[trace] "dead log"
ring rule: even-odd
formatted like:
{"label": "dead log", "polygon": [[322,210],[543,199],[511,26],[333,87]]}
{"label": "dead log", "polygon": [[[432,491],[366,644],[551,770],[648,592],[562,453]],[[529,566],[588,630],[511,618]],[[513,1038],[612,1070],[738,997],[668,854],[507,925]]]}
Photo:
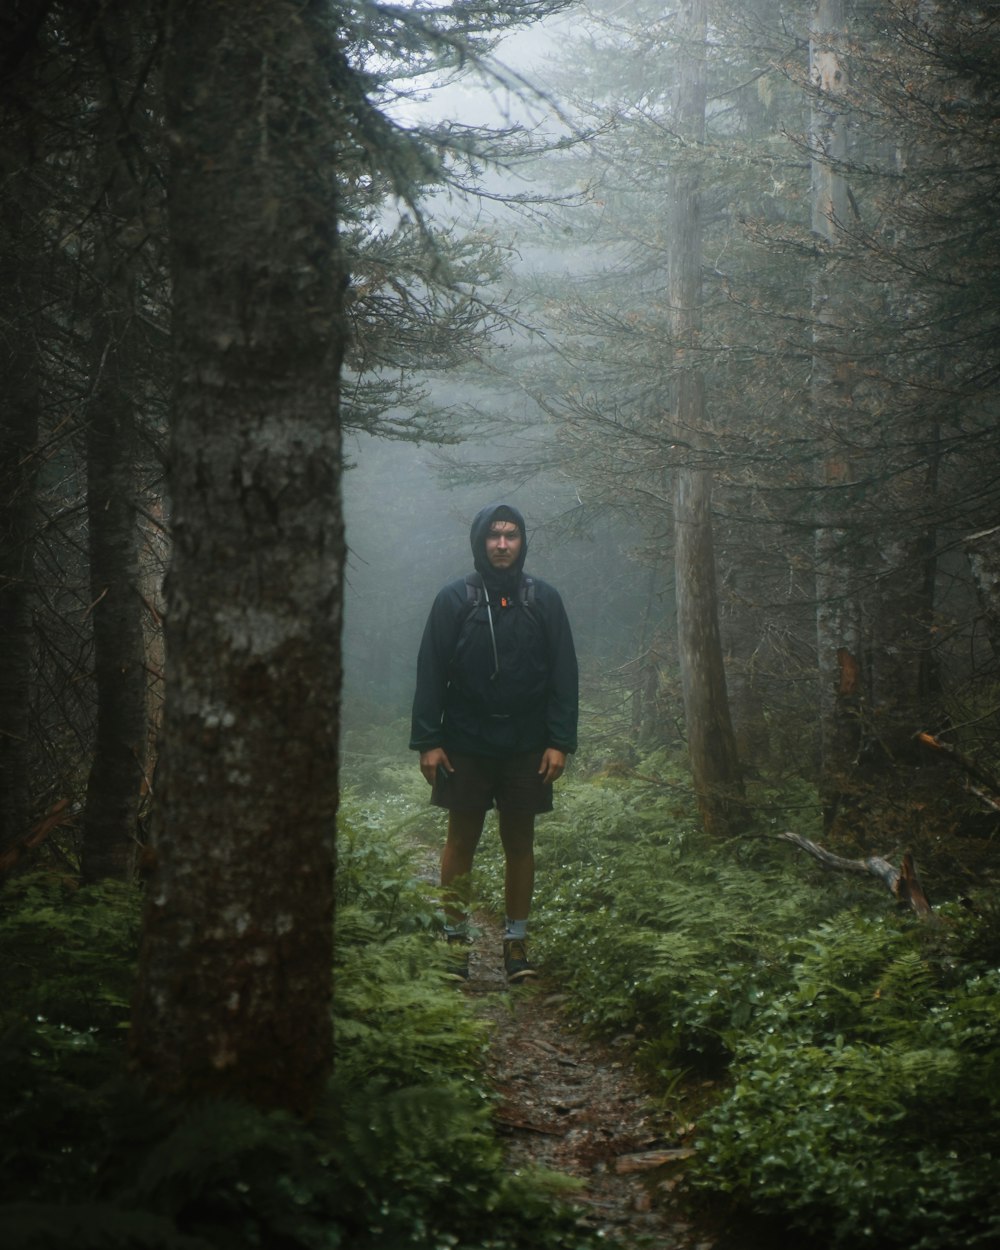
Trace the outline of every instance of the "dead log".
{"label": "dead log", "polygon": [[898,901],[907,903],[922,919],[933,915],[931,906],[919,881],[911,854],[907,852],[903,857],[901,865],[898,869],[882,856],[871,856],[860,860],[850,859],[834,854],[802,835],[789,831],[785,831],[774,836],[798,847],[814,857],[827,869],[848,872],[858,875],[869,875],[878,878]]}

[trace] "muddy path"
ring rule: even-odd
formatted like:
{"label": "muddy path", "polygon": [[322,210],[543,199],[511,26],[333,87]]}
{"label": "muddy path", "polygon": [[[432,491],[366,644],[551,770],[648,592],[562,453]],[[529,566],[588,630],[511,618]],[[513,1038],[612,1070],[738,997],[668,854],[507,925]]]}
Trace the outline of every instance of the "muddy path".
{"label": "muddy path", "polygon": [[488,914],[475,915],[476,936],[471,951],[469,981],[458,991],[466,995],[473,1010],[491,1025],[488,1075],[497,1097],[494,1120],[512,1167],[535,1166],[564,1173],[583,1183],[571,1200],[582,1209],[581,1223],[600,1233],[609,1245],[650,1250],[722,1250],[714,1236],[690,1223],[674,1193],[680,1167],[690,1152],[682,1127],[656,1115],[629,1060],[627,1043],[602,1045],[584,1037],[574,1026],[567,999],[544,973],[526,986],[509,988],[501,965],[502,928]]}

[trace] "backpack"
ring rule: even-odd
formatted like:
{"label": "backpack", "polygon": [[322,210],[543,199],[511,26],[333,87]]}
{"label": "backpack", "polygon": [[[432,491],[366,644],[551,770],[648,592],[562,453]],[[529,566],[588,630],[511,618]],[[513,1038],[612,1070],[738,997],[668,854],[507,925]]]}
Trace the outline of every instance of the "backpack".
{"label": "backpack", "polygon": [[[466,628],[472,621],[481,605],[486,604],[489,610],[490,624],[490,636],[493,652],[493,661],[496,667],[491,679],[495,679],[500,670],[493,627],[492,614],[492,606],[487,598],[481,575],[475,572],[465,576],[466,598],[467,610],[458,625],[451,661],[453,667],[458,657],[462,638]],[[532,615],[531,608],[535,600],[535,583],[531,577],[522,574],[518,585],[517,602]],[[505,609],[513,605],[512,600],[503,596],[496,606]]]}
{"label": "backpack", "polygon": [[[466,601],[469,606],[469,610],[465,620],[471,618],[477,608],[485,601],[483,584],[481,576],[478,572],[467,574],[465,578],[466,592]],[[529,576],[522,574],[519,585],[518,596],[522,606],[529,607],[535,602],[535,584],[533,579]],[[509,606],[507,599],[501,599],[499,606],[504,607]]]}

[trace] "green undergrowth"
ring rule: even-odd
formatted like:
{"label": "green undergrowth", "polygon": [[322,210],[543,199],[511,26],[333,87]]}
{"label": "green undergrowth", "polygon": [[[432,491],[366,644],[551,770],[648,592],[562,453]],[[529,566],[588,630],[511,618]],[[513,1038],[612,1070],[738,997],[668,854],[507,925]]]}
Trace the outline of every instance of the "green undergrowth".
{"label": "green undergrowth", "polygon": [[[693,1202],[716,1207],[722,1195],[736,1208],[776,1218],[823,1244],[932,1250],[1000,1244],[1000,972],[997,967],[998,908],[989,895],[939,907],[931,924],[898,907],[874,879],[826,873],[762,831],[729,842],[709,841],[699,829],[692,803],[668,759],[638,765],[628,777],[603,772],[563,783],[554,814],[538,821],[535,951],[576,1000],[580,1021],[602,1035],[630,1035],[654,1097],[679,1125],[696,1119],[696,1153],[684,1180]],[[497,895],[503,864],[492,838],[482,852],[482,892]],[[801,785],[788,802],[801,803]]]}
{"label": "green undergrowth", "polygon": [[411,847],[398,829],[407,822],[405,802],[366,803],[347,797],[340,824],[336,982],[336,1064],[325,1098],[311,1121],[220,1101],[181,1108],[152,1103],[126,1073],[125,1038],[139,927],[139,899],[128,889],[85,888],[43,872],[16,880],[0,897],[0,1244],[11,1250],[135,1248],[314,1250],[514,1250],[528,1244],[543,1250],[582,1250],[588,1243],[567,1200],[569,1178],[507,1168],[492,1129],[484,1072],[485,1030],[442,974],[437,905],[413,872]]}
{"label": "green undergrowth", "polygon": [[[605,1037],[627,1036],[659,1108],[695,1150],[680,1187],[696,1206],[762,1214],[817,1246],[935,1250],[1000,1244],[996,1195],[1000,1161],[1000,903],[983,885],[956,903],[939,902],[930,924],[899,908],[874,879],[829,874],[761,827],[731,842],[708,841],[700,829],[682,761],[665,752],[627,765],[578,759],[558,790],[556,812],[539,820],[533,952],[564,987],[583,1026]],[[457,1250],[574,1250],[587,1244],[565,1199],[566,1178],[507,1172],[490,1126],[483,1027],[441,974],[437,902],[415,869],[415,841],[440,838],[443,827],[412,756],[400,751],[388,731],[353,737],[339,838],[336,1073],[312,1123],[218,1103],[182,1111],[149,1105],[123,1075],[124,1037],[139,921],[137,899],[124,889],[81,889],[51,874],[20,878],[0,899],[0,1244],[13,1247],[227,1247]],[[497,906],[502,896],[502,860],[492,820],[477,861],[476,887],[483,904]],[[810,835],[806,786],[761,791],[758,811],[797,808],[796,826]]]}

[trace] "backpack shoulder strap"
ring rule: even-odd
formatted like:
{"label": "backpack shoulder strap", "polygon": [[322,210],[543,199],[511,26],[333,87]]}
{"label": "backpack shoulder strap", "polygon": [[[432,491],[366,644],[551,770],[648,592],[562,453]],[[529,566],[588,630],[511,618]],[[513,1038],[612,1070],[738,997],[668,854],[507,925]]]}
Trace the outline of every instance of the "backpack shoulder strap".
{"label": "backpack shoulder strap", "polygon": [[483,584],[481,576],[478,572],[465,575],[466,601],[468,605],[473,608],[478,607],[483,598]]}
{"label": "backpack shoulder strap", "polygon": [[465,590],[465,607],[456,624],[450,664],[453,664],[458,653],[459,644],[464,628],[474,617],[484,598],[484,588],[481,576],[477,571],[464,576]]}
{"label": "backpack shoulder strap", "polygon": [[521,579],[520,592],[520,598],[523,606],[529,606],[533,604],[535,600],[535,584],[533,579],[529,576],[523,575]]}

